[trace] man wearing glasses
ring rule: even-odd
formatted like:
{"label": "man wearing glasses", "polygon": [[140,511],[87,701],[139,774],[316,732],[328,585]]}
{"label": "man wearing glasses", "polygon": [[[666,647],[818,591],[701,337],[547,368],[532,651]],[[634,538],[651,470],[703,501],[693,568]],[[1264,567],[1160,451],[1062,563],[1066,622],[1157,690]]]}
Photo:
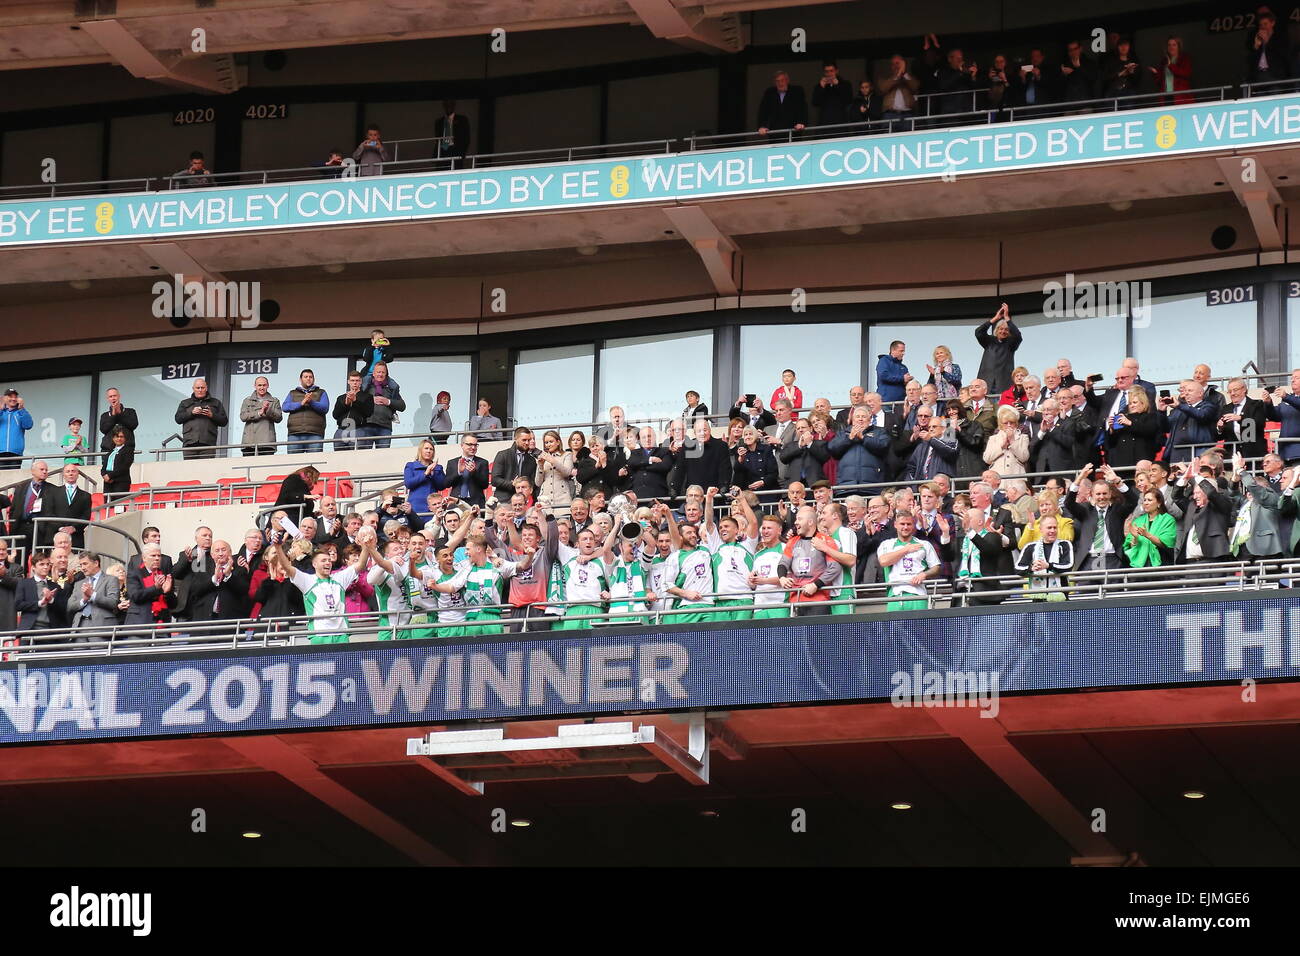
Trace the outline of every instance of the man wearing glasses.
{"label": "man wearing glasses", "polygon": [[489,468],[487,460],[477,455],[478,437],[468,436],[461,441],[461,455],[445,465],[451,496],[462,500],[471,505],[485,506],[484,490],[489,486]]}

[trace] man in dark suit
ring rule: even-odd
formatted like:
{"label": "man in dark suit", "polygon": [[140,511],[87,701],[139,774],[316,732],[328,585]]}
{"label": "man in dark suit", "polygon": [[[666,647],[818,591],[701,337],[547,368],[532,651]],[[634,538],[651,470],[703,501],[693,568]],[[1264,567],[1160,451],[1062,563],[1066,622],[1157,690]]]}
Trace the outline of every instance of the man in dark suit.
{"label": "man in dark suit", "polygon": [[[1229,533],[1232,521],[1233,501],[1210,476],[1202,472],[1189,482],[1186,473],[1178,480],[1186,493],[1187,487],[1191,489],[1179,528],[1175,549],[1178,563],[1221,560],[1230,553]],[[1188,467],[1198,470],[1195,462]]]}
{"label": "man in dark suit", "polygon": [[[54,501],[52,515],[61,518],[68,518],[80,521],[89,521],[91,517],[92,496],[77,486],[80,475],[78,464],[68,463],[62,468],[63,486],[55,490],[53,496]],[[71,522],[66,525],[56,526],[56,530],[66,532],[72,536],[74,550],[84,550],[86,525]]]}
{"label": "man in dark suit", "polygon": [[490,482],[488,461],[476,455],[479,441],[475,435],[463,436],[461,443],[462,456],[449,462],[445,467],[450,495],[471,505],[483,506],[486,502],[484,493]]}
{"label": "man in dark suit", "polygon": [[678,497],[689,487],[697,484],[702,488],[716,487],[720,489],[727,489],[730,478],[730,456],[726,443],[712,436],[711,427],[705,418],[695,418],[693,424],[692,437],[685,440],[682,448],[678,453],[678,463],[670,480],[670,486]]}
{"label": "man in dark suit", "polygon": [[765,135],[770,130],[803,130],[808,122],[807,105],[803,89],[798,86],[791,86],[789,75],[784,71],[778,71],[774,77],[774,86],[768,88],[764,93],[759,106],[757,124],[759,133]]}
{"label": "man in dark suit", "polygon": [[52,516],[54,511],[56,489],[48,480],[49,467],[44,461],[34,461],[31,468],[31,477],[14,487],[11,510],[11,530],[14,535],[21,536],[20,542],[25,548],[26,555],[31,556],[36,548],[52,542],[55,529],[48,525],[41,529],[41,541],[34,540],[34,519],[41,516]]}
{"label": "man in dark suit", "polygon": [[[1123,548],[1125,520],[1136,506],[1138,499],[1137,489],[1122,481],[1110,466],[1104,466],[1092,487],[1089,505],[1078,503],[1079,482],[1093,473],[1092,465],[1084,465],[1070,485],[1066,501],[1067,510],[1075,522],[1075,569],[1084,571],[1118,568],[1125,565]],[[1112,486],[1116,488],[1121,496],[1118,501],[1114,500]]]}
{"label": "man in dark suit", "polygon": [[959,453],[959,448],[956,440],[946,436],[946,422],[942,417],[934,414],[927,405],[918,410],[916,427],[909,433],[900,436],[895,442],[893,448],[896,457],[904,462],[901,479],[909,482],[930,480],[940,473],[949,473],[955,470]]}
{"label": "man in dark suit", "polygon": [[250,615],[249,575],[234,562],[230,544],[219,539],[212,544],[212,573],[196,573],[192,578],[189,590],[189,604],[191,620],[195,622],[203,622],[244,619]]}
{"label": "man in dark suit", "polygon": [[1214,428],[1220,414],[1218,405],[1205,399],[1205,388],[1196,380],[1186,380],[1181,383],[1177,403],[1173,398],[1161,399],[1168,412],[1170,431],[1163,458],[1167,462],[1189,462],[1215,443]]}
{"label": "man in dark suit", "polygon": [[1225,443],[1224,448],[1225,454],[1239,453],[1243,458],[1250,459],[1262,458],[1268,451],[1265,429],[1267,421],[1279,421],[1280,415],[1271,401],[1248,398],[1245,380],[1236,377],[1229,382],[1227,399],[1216,425],[1216,436]]}
{"label": "man in dark suit", "polygon": [[31,576],[19,582],[16,590],[15,605],[18,615],[18,631],[64,629],[68,627],[66,599],[60,600],[62,589],[51,576],[51,560],[48,552],[42,551],[34,554]]}
{"label": "man in dark suit", "polygon": [[1011,574],[1013,570],[1009,518],[1006,525],[989,516],[989,508],[981,509],[972,506],[962,518],[962,527],[954,541],[954,558],[953,571],[957,588],[969,590],[973,595],[969,602],[976,605],[997,605],[1006,598],[997,596],[982,596],[984,592],[1011,590],[1015,584],[998,580],[1002,576]]}
{"label": "man in dark suit", "polygon": [[1076,471],[1090,461],[1097,432],[1096,424],[1091,412],[1087,409],[1082,386],[1075,385],[1061,390],[1056,396],[1061,410],[1056,426],[1064,431],[1061,441],[1068,435],[1071,451],[1071,467],[1065,470]]}
{"label": "man in dark suit", "polygon": [[514,493],[514,479],[522,475],[528,478],[536,488],[536,459],[532,451],[533,434],[530,429],[521,426],[515,429],[513,445],[498,453],[492,465],[491,480],[495,495],[499,500],[508,501]]}
{"label": "man in dark suit", "polygon": [[1053,398],[1044,401],[1040,407],[1042,419],[1039,425],[1037,438],[1030,446],[1029,472],[1034,473],[1075,472],[1079,466],[1075,462],[1075,435],[1072,427],[1063,427],[1059,417],[1062,404]]}
{"label": "man in dark suit", "polygon": [[470,122],[468,117],[457,112],[455,100],[448,100],[443,103],[444,115],[435,119],[434,130],[435,139],[440,140],[440,156],[445,157],[461,158],[467,155],[471,136]]}
{"label": "man in dark suit", "polygon": [[0,631],[11,631],[17,628],[16,594],[18,586],[25,576],[21,567],[18,563],[10,561],[9,543],[0,537]]}
{"label": "man in dark suit", "polygon": [[[176,604],[174,578],[161,569],[161,547],[156,544],[146,544],[139,560],[132,561],[127,570],[127,589],[131,605],[126,614],[125,624],[149,625],[170,620],[171,610]],[[154,604],[160,604],[159,610],[155,611]]]}
{"label": "man in dark suit", "polygon": [[849,108],[853,98],[853,91],[851,83],[839,75],[837,63],[833,60],[826,60],[823,65],[823,74],[812,93],[812,105],[818,109],[818,124],[823,126],[844,124],[850,122]]}
{"label": "man in dark suit", "polygon": [[778,456],[780,463],[781,487],[788,488],[792,482],[800,482],[806,487],[824,479],[824,464],[830,457],[826,442],[815,438],[811,425],[807,419],[800,419],[794,423],[795,438],[781,446]]}
{"label": "man in dark suit", "polygon": [[755,396],[754,404],[750,406],[745,403],[745,395],[738,398],[737,404],[730,409],[728,414],[730,419],[741,419],[761,431],[765,430],[777,424],[777,419],[773,413],[764,407],[761,397]]}
{"label": "man in dark suit", "polygon": [[123,406],[119,389],[110,387],[106,392],[106,410],[100,415],[99,428],[102,435],[101,450],[106,453],[113,450],[112,431],[117,427],[122,427],[126,432],[126,447],[134,449],[134,432],[139,427],[136,409]]}

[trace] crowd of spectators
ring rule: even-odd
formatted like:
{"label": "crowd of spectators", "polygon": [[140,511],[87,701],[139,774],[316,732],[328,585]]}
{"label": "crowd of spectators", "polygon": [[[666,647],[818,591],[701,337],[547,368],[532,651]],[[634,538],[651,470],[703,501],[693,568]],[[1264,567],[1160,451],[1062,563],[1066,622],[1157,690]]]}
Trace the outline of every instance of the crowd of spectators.
{"label": "crowd of spectators", "polygon": [[[759,133],[886,120],[900,121],[915,117],[980,112],[999,113],[1012,107],[1043,106],[1154,94],[1156,105],[1190,103],[1193,84],[1193,61],[1180,36],[1168,36],[1159,55],[1145,64],[1138,56],[1129,35],[1110,29],[1102,52],[1093,52],[1092,37],[1032,47],[1020,53],[994,48],[977,56],[966,44],[944,43],[933,33],[925,35],[916,54],[897,52],[873,76],[854,81],[840,74],[836,60],[827,59],[810,96],[784,70],[778,71],[758,103],[756,126]],[[1268,5],[1259,5],[1245,34],[1239,76],[1242,83],[1268,83],[1300,78],[1300,47],[1291,45],[1286,28]],[[312,164],[325,178],[343,176],[348,154],[359,176],[380,175],[395,158],[378,124],[369,123],[361,141],[351,153],[331,148],[326,160]],[[432,127],[437,156],[458,162],[470,153],[471,121],[448,99]],[[171,176],[175,188],[209,187],[218,184],[202,152],[193,151],[187,166]]]}
{"label": "crowd of spectators", "polygon": [[[885,120],[900,121],[915,117],[980,112],[999,113],[1010,108],[1074,103],[1154,94],[1154,101],[1141,101],[1148,105],[1192,102],[1187,92],[1193,88],[1193,64],[1180,36],[1168,36],[1159,57],[1145,64],[1137,56],[1130,36],[1110,30],[1102,53],[1091,53],[1092,44],[1071,37],[1058,49],[1036,45],[1020,56],[996,49],[979,58],[961,44],[943,44],[934,33],[924,36],[918,54],[895,53],[875,77],[865,77],[856,83],[840,74],[836,61],[825,60],[822,73],[809,98],[784,70],[778,71],[759,103],[756,125],[759,133]],[[1266,4],[1256,8],[1252,29],[1246,30],[1239,79],[1244,83],[1274,83],[1300,77],[1300,47],[1293,46],[1274,12]]]}
{"label": "crowd of spectators", "polygon": [[[320,472],[308,465],[287,476],[268,521],[249,529],[237,551],[204,526],[173,560],[150,528],[142,556],[119,569],[83,552],[91,496],[78,488],[79,462],[68,461],[56,486],[43,460],[1,505],[28,560],[13,564],[0,552],[0,629],[40,630],[112,623],[158,625],[304,615],[315,641],[342,641],[359,628],[397,638],[485,634],[528,625],[530,630],[648,622],[691,623],[852,612],[859,588],[885,589],[887,611],[925,607],[936,582],[972,603],[997,603],[1022,590],[1032,599],[1061,600],[1078,571],[1182,565],[1194,583],[1198,564],[1296,556],[1300,537],[1294,488],[1300,480],[1300,369],[1286,386],[1253,398],[1240,377],[1217,389],[1207,365],[1196,366],[1174,395],[1143,379],[1136,359],[1126,359],[1107,386],[1094,374],[1080,381],[1066,357],[1036,376],[1014,362],[1023,335],[1004,304],[971,334],[973,380],[963,378],[963,347],[938,346],[915,376],[901,339],[877,358],[875,389],[855,385],[838,411],[825,396],[807,402],[794,369],[785,368],[766,403],[759,392],[740,394],[719,437],[697,392],[688,392],[681,415],[661,428],[631,421],[619,405],[591,432],[517,429],[491,462],[477,453],[502,427],[480,403],[481,432],[466,430],[440,457],[438,434],[420,443],[401,478],[370,511],[341,513],[336,498],[316,493]],[[298,387],[277,401],[259,378],[241,411],[247,427],[288,418],[291,448],[322,448],[328,397],[305,369]],[[386,372],[393,345],[378,329],[349,380],[348,410],[400,391]],[[127,455],[135,416],[114,390],[99,427],[113,454]],[[206,427],[224,419],[224,409],[200,381],[177,413]],[[368,417],[344,439],[354,445],[383,438]],[[251,454],[271,445],[275,432],[244,432]],[[50,515],[72,519],[66,526],[33,519]],[[5,412],[24,411],[11,394]]]}

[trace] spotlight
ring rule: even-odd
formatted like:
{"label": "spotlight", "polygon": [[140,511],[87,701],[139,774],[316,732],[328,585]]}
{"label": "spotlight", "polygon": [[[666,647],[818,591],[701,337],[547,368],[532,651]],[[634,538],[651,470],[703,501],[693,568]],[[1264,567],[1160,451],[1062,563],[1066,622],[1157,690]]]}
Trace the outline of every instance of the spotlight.
{"label": "spotlight", "polygon": [[515,827],[524,828],[530,827],[532,825],[532,821],[526,818],[517,818],[511,821],[511,825]]}
{"label": "spotlight", "polygon": [[576,247],[576,251],[580,254],[586,256],[593,256],[597,254],[599,250],[599,247],[594,245],[584,245]]}
{"label": "spotlight", "polygon": [[1182,796],[1187,799],[1192,800],[1198,800],[1203,799],[1207,796],[1203,791],[1195,790],[1188,790],[1183,792]]}
{"label": "spotlight", "polygon": [[257,839],[262,837],[261,833],[257,831],[246,831],[241,834],[242,837],[249,839]]}
{"label": "spotlight", "polygon": [[862,226],[859,224],[849,224],[838,227],[842,233],[849,236],[857,235],[862,232]]}
{"label": "spotlight", "polygon": [[900,801],[891,804],[891,808],[896,810],[903,811],[912,809],[913,807],[912,803]]}
{"label": "spotlight", "polygon": [[342,263],[330,263],[322,266],[323,271],[329,274],[338,274],[344,271],[346,265]]}
{"label": "spotlight", "polygon": [[91,288],[91,284],[89,280],[80,279],[78,280],[72,280],[68,283],[72,288],[81,291]]}

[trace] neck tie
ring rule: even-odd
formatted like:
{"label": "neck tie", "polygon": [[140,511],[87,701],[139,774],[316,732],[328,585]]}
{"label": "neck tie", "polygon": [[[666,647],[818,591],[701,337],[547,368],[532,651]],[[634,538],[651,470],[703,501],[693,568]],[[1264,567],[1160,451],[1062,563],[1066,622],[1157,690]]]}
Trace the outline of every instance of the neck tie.
{"label": "neck tie", "polygon": [[926,478],[931,477],[931,469],[934,453],[933,448],[928,445],[923,467],[923,473]]}
{"label": "neck tie", "polygon": [[1106,509],[1098,509],[1097,514],[1098,518],[1092,546],[1092,551],[1100,556],[1104,551],[1105,522],[1106,516]]}

